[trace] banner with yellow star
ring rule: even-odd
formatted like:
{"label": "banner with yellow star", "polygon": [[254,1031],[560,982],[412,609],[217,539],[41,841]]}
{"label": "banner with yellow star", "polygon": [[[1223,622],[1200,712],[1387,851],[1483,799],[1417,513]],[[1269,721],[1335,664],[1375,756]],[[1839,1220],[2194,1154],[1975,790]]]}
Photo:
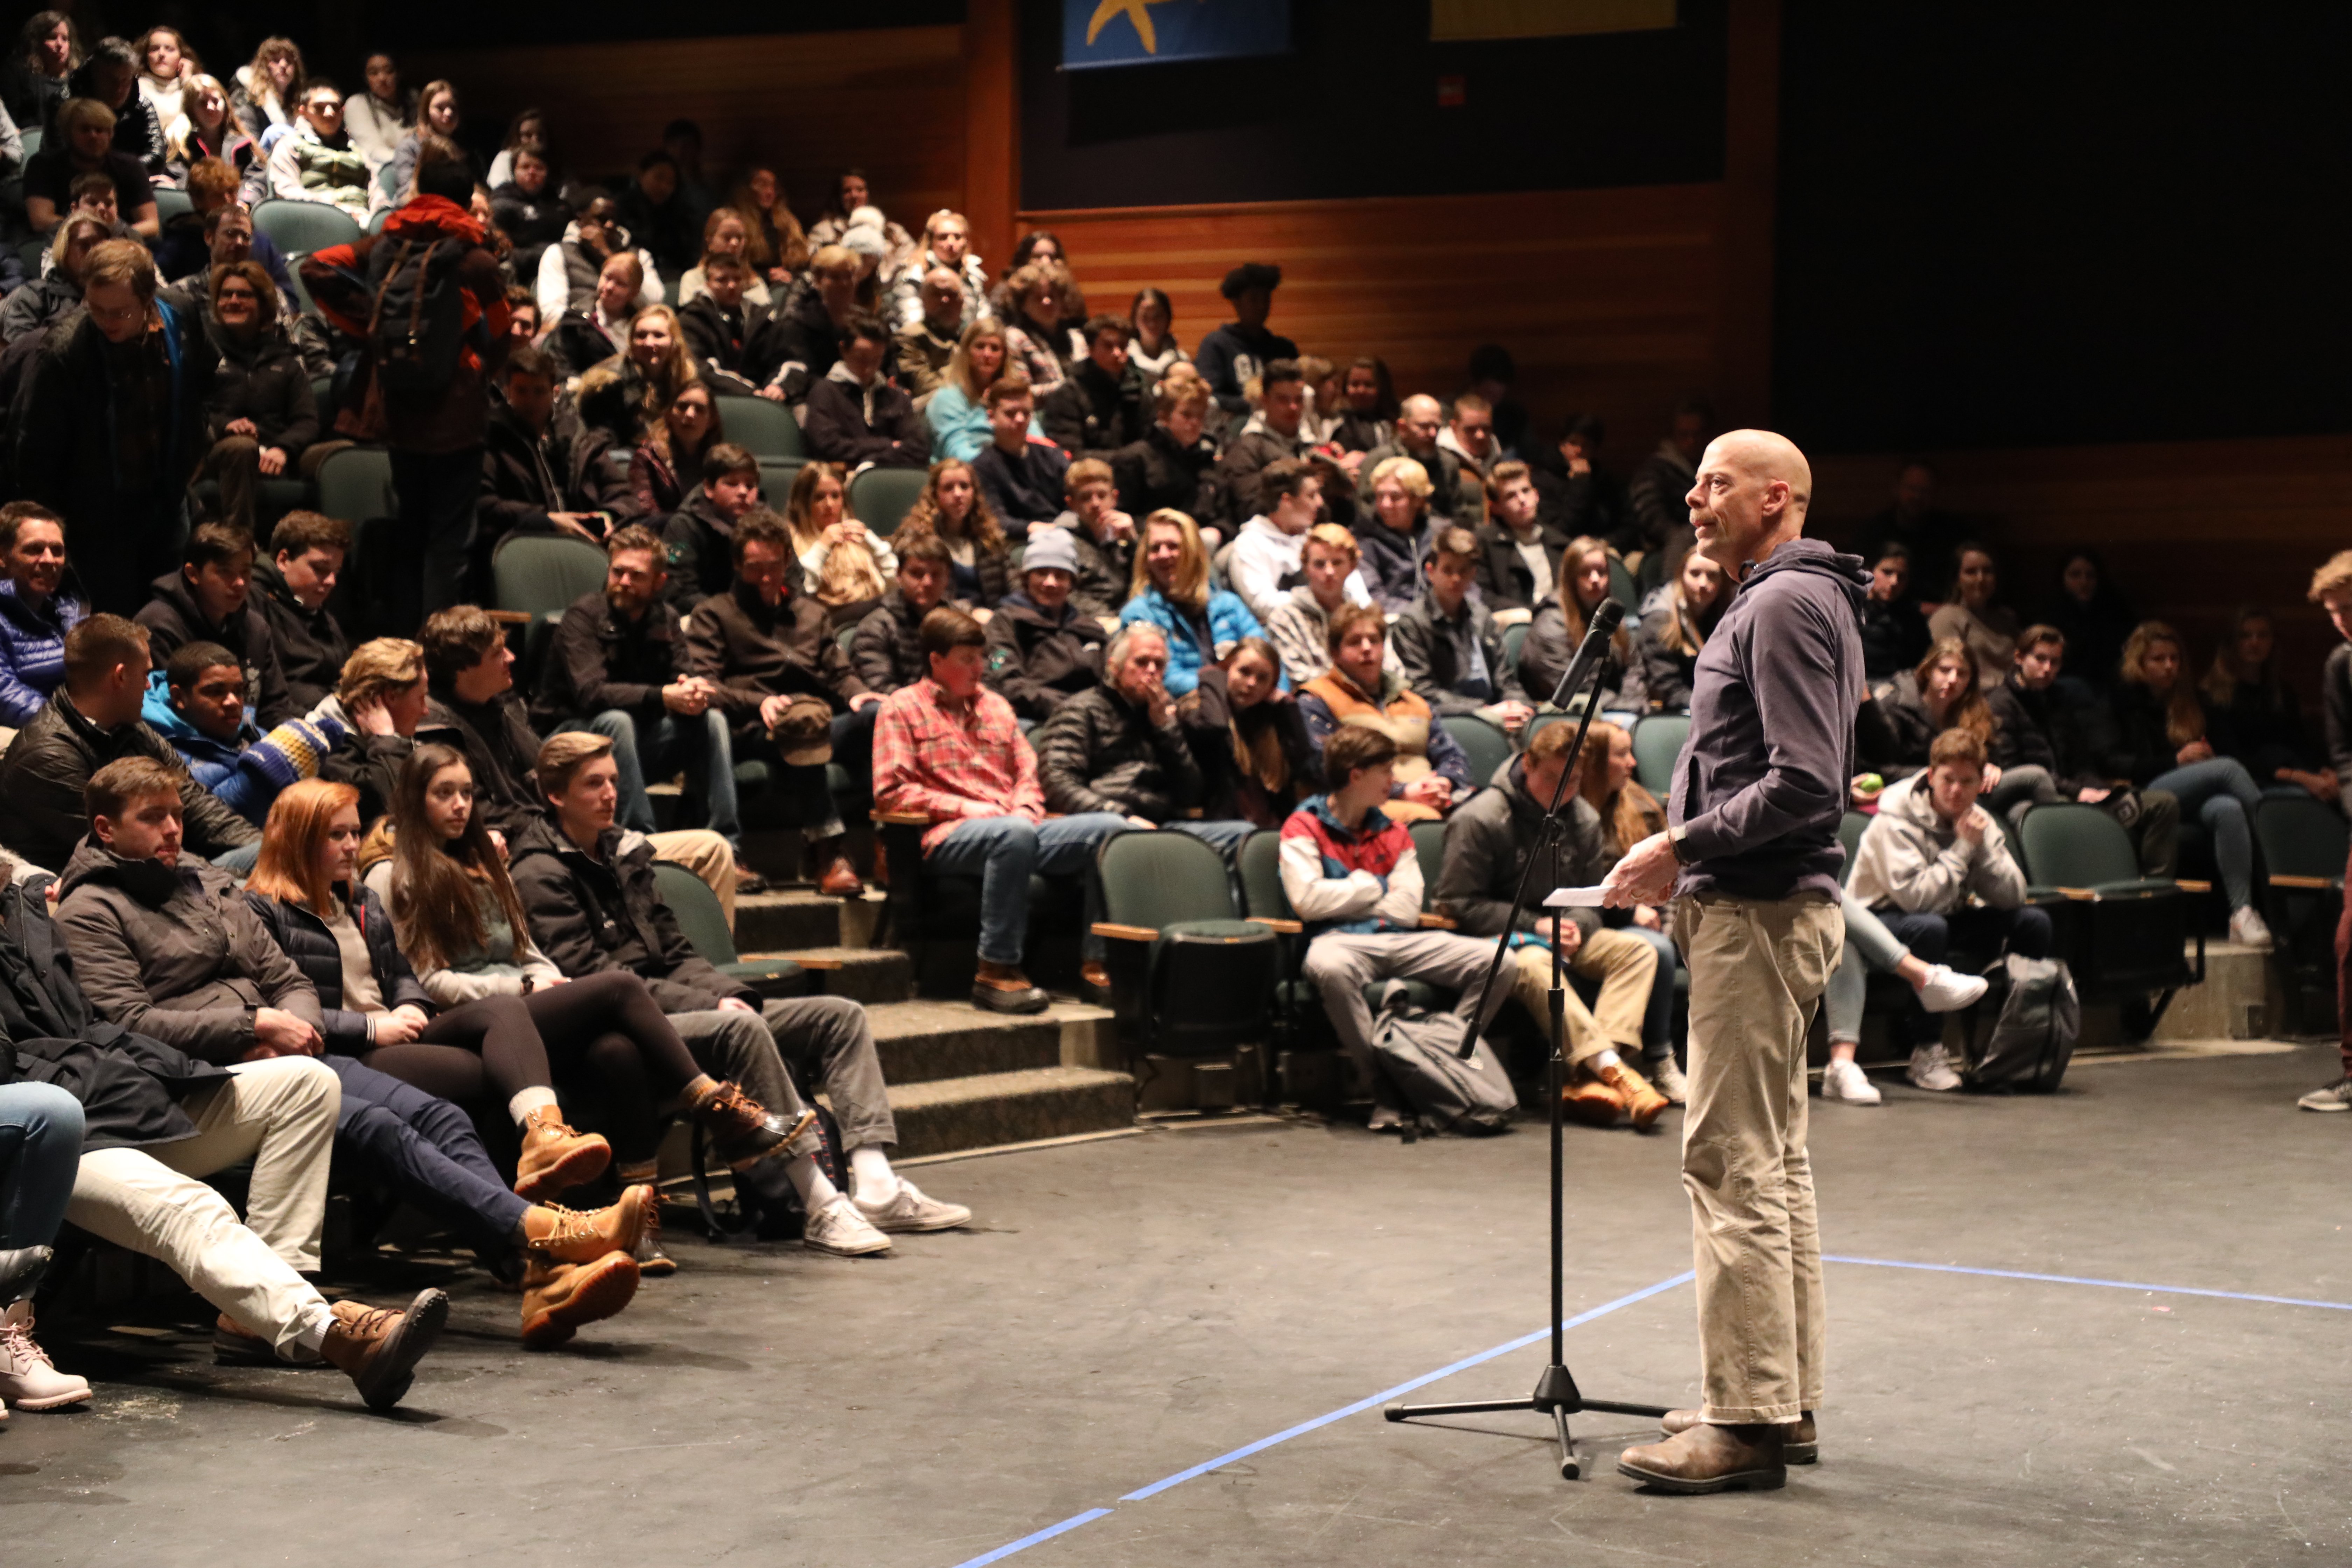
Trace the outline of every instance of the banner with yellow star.
{"label": "banner with yellow star", "polygon": [[1288,0],[1064,0],[1063,67],[1074,69],[1286,53],[1290,47],[1290,7]]}

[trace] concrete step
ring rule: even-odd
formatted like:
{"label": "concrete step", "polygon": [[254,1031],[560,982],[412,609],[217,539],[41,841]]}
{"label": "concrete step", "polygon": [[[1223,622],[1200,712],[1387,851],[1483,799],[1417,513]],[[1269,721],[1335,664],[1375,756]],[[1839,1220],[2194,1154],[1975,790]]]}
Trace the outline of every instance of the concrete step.
{"label": "concrete step", "polygon": [[809,977],[809,994],[839,996],[871,1005],[906,1001],[912,993],[911,962],[905,952],[890,949],[835,946],[766,953],[745,953],[746,960],[787,959],[800,965]]}
{"label": "concrete step", "polygon": [[2154,1034],[2158,1041],[2233,1039],[2245,1040],[2273,1037],[2293,1026],[2289,1019],[2283,964],[2268,951],[2223,941],[2209,941],[2206,945],[2206,977],[2203,983],[2177,992]]}
{"label": "concrete step", "polygon": [[869,1005],[867,1009],[886,1080],[895,1085],[1062,1066],[1117,1070],[1122,1068],[1112,1013],[1074,1002],[1056,1002],[1044,1014],[1021,1018],[984,1011],[969,1003],[917,1000]]}
{"label": "concrete step", "polygon": [[1073,1066],[1053,1066],[890,1086],[889,1097],[899,1134],[898,1152],[909,1158],[1113,1130],[1132,1125],[1135,1118],[1135,1083],[1128,1074]]}
{"label": "concrete step", "polygon": [[740,952],[773,953],[794,950],[841,947],[866,949],[873,946],[875,931],[882,913],[884,895],[873,891],[856,900],[823,896],[807,887],[789,887],[777,891],[738,897],[734,936]]}

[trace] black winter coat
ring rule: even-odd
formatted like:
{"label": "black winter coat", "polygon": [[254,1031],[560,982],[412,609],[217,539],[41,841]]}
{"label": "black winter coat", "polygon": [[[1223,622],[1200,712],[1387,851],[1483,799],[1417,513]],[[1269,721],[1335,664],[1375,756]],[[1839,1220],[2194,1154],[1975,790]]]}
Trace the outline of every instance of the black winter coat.
{"label": "black winter coat", "polygon": [[[1481,525],[1476,532],[1479,545],[1475,579],[1485,606],[1492,612],[1510,608],[1533,608],[1537,601],[1534,578],[1509,528],[1496,520]],[[1538,521],[1536,542],[1557,574],[1560,556],[1570,541],[1569,534]]]}
{"label": "black winter coat", "polygon": [[662,531],[669,581],[665,595],[682,616],[707,597],[728,592],[733,584],[733,537],[736,520],[727,517],[698,483],[687,494],[680,508],[669,517]]}
{"label": "black winter coat", "polygon": [[1873,681],[1886,680],[1898,673],[1915,670],[1932,645],[1932,635],[1916,601],[1907,597],[1892,603],[1866,597],[1860,610],[1859,616],[1866,677]]}
{"label": "black winter coat", "polygon": [[1020,717],[1044,721],[1075,695],[1101,685],[1103,654],[1110,636],[1097,620],[1067,605],[1060,620],[1047,617],[1024,594],[1014,594],[1002,602],[986,626],[986,681],[1011,703]]}
{"label": "black winter coat", "polygon": [[257,830],[194,780],[167,741],[142,720],[133,720],[110,731],[100,731],[76,710],[62,685],[0,756],[0,842],[33,864],[60,872],[89,827],[83,791],[91,776],[107,763],[130,756],[143,757],[164,765],[179,782],[187,850],[207,858],[257,840]]}
{"label": "black winter coat", "polygon": [[297,713],[268,618],[248,598],[247,605],[216,623],[208,620],[195,602],[184,576],[176,571],[157,578],[151,586],[153,596],[133,618],[149,631],[152,663],[160,669],[178,648],[199,640],[216,643],[238,657],[245,671],[245,699],[264,731]]}
{"label": "black winter coat", "polygon": [[610,971],[637,974],[665,1013],[707,1011],[731,998],[759,1005],[757,992],[722,974],[692,949],[657,889],[651,843],[642,834],[614,826],[604,831],[595,858],[581,850],[551,826],[515,853],[511,874],[535,942],[572,979]]}
{"label": "black winter coat", "polygon": [[2084,788],[2109,786],[2113,781],[2102,772],[2109,747],[2110,720],[2102,704],[2085,704],[2072,698],[2066,688],[2054,684],[2038,690],[2024,688],[2013,671],[2002,683],[1984,693],[1996,724],[1989,749],[1990,760],[2005,770],[2034,764],[2049,770],[2057,787],[2070,800]]}
{"label": "black winter coat", "polygon": [[351,647],[348,637],[328,608],[308,609],[294,595],[272,559],[261,559],[254,565],[247,616],[257,613],[268,627],[295,712],[307,713],[336,688]]}
{"label": "black winter coat", "polygon": [[1392,617],[1406,614],[1422,595],[1423,582],[1422,562],[1435,531],[1427,518],[1410,533],[1401,533],[1374,517],[1360,521],[1355,529],[1360,549],[1360,569],[1374,603]]}
{"label": "black winter coat", "polygon": [[542,340],[541,346],[556,361],[559,371],[566,377],[575,376],[623,352],[626,344],[615,342],[595,320],[591,310],[567,310]]}
{"label": "black winter coat", "polygon": [[287,331],[275,325],[241,342],[208,321],[208,334],[220,359],[206,405],[207,435],[214,443],[225,437],[230,421],[247,418],[257,425],[260,445],[282,448],[291,462],[320,437],[320,424],[308,371]]}
{"label": "black winter coat", "polygon": [[1166,508],[1183,511],[1203,524],[1219,519],[1227,510],[1213,443],[1205,438],[1186,447],[1163,425],[1153,422],[1138,440],[1109,455],[1118,492],[1120,509],[1140,522],[1153,510]]}
{"label": "black winter coat", "polygon": [[1254,745],[1264,733],[1271,731],[1283,757],[1286,777],[1280,789],[1271,789],[1244,768],[1235,752],[1235,719],[1231,708],[1225,669],[1213,664],[1201,669],[1195,689],[1177,701],[1177,717],[1202,772],[1203,816],[1212,820],[1244,820],[1265,828],[1278,828],[1300,802],[1322,790],[1320,759],[1297,702],[1283,696],[1267,700],[1243,712],[1237,721],[1243,741]]}
{"label": "black winter coat", "polygon": [[878,380],[871,392],[873,416],[867,419],[860,389],[828,375],[811,385],[803,408],[803,433],[812,457],[854,468],[867,465],[887,468],[922,468],[928,466],[930,442],[929,428],[903,390],[887,380]]}
{"label": "black winter coat", "polygon": [[1147,710],[1108,686],[1099,685],[1067,700],[1032,736],[1047,809],[1063,813],[1115,812],[1165,824],[1201,803],[1203,784],[1199,764],[1172,711],[1164,726],[1152,724]]}
{"label": "black winter coat", "polygon": [[546,247],[559,243],[575,215],[571,204],[549,188],[533,196],[510,180],[490,194],[492,221],[513,246],[511,260],[518,278],[535,280]]}
{"label": "black winter coat", "polygon": [[1152,424],[1148,387],[1140,372],[1130,364],[1113,381],[1089,358],[1081,361],[1063,384],[1045,395],[1039,414],[1045,435],[1075,458],[1111,459],[1117,450],[1141,440]]}
{"label": "black winter coat", "polygon": [[[558,531],[550,512],[605,510],[605,497],[584,485],[585,478],[562,442],[534,436],[511,408],[502,404],[492,410],[485,435],[482,490],[477,504],[478,523],[475,548],[478,558],[487,560],[498,542],[509,533],[546,533]],[[573,447],[583,449],[600,446],[584,435]]]}
{"label": "black winter coat", "polygon": [[[318,994],[323,1021],[320,1029],[327,1048],[341,1055],[360,1056],[373,1048],[365,1014],[343,1007],[343,974],[341,947],[325,921],[305,907],[247,891],[247,900],[280,948]],[[386,1011],[411,1005],[429,1016],[437,1010],[397,944],[394,922],[376,895],[362,884],[355,889],[338,885],[338,895],[358,894],[350,912],[365,944]]]}
{"label": "black winter coat", "polygon": [[[2145,684],[2119,679],[2108,694],[2114,723],[2105,773],[2144,788],[2158,777],[2182,765],[2178,757],[2179,747],[2168,734],[2166,708]],[[2205,720],[2204,735],[2218,755],[2228,756],[2231,742],[2226,724],[2200,692],[2191,692]]]}
{"label": "black winter coat", "polygon": [[[1435,881],[1435,901],[1466,936],[1503,936],[1512,900],[1526,868],[1526,858],[1541,838],[1545,803],[1531,796],[1525,787],[1523,758],[1507,759],[1489,781],[1492,785],[1459,807],[1449,821],[1443,862]],[[1539,869],[1516,930],[1535,933],[1550,923],[1541,911],[1541,900],[1558,887],[1594,886],[1603,879],[1619,856],[1594,807],[1572,791],[1568,796],[1566,832],[1557,885]],[[1602,924],[1599,909],[1575,908],[1567,912],[1587,937]]]}
{"label": "black winter coat", "polygon": [[[1411,689],[1426,700],[1435,717],[1467,714],[1496,702],[1523,698],[1518,677],[1505,658],[1501,631],[1486,607],[1465,598],[1463,623],[1441,621],[1433,597],[1425,591],[1408,611],[1391,623],[1389,631]],[[1466,643],[1475,643],[1486,660],[1488,689],[1483,696],[1462,690],[1470,674]]]}
{"label": "black winter coat", "polygon": [[657,724],[666,712],[661,689],[684,679],[688,672],[682,619],[674,605],[658,600],[635,623],[621,622],[601,591],[583,595],[564,610],[530,712],[535,728],[550,734],[562,721],[588,719],[609,709],[626,711],[644,728]]}
{"label": "black winter coat", "polygon": [[927,658],[917,644],[921,615],[915,613],[895,584],[886,592],[879,604],[857,624],[848,649],[851,663],[868,689],[885,695],[915,684],[929,673]]}
{"label": "black winter coat", "polygon": [[436,687],[414,739],[418,742],[445,744],[464,754],[474,780],[476,812],[488,827],[501,832],[512,842],[525,825],[536,818],[542,806],[536,785],[536,760],[541,740],[529,724],[522,700],[510,690],[482,705],[460,703],[447,689]]}

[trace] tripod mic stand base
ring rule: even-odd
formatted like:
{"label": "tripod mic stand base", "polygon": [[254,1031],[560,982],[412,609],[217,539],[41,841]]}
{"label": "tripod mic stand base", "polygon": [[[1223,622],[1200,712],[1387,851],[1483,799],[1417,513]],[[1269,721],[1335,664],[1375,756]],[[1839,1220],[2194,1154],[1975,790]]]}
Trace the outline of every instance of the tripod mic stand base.
{"label": "tripod mic stand base", "polygon": [[1566,1367],[1555,1363],[1544,1369],[1533,1395],[1528,1399],[1454,1403],[1439,1405],[1392,1405],[1383,1408],[1384,1419],[1392,1422],[1444,1415],[1525,1411],[1546,1414],[1552,1416],[1560,1454],[1559,1468],[1563,1479],[1580,1479],[1581,1472],[1568,1424],[1569,1415],[1588,1411],[1661,1418],[1669,1413],[1668,1407],[1582,1398]]}

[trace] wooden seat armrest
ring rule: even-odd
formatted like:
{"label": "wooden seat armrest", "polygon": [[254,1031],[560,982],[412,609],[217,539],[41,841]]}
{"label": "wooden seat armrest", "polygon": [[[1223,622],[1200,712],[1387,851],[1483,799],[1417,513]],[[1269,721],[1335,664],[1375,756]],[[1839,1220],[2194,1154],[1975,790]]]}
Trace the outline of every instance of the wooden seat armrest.
{"label": "wooden seat armrest", "polygon": [[2342,883],[2338,879],[2287,874],[2273,874],[2268,879],[2271,886],[2282,888],[2317,890],[2330,890],[2339,889]]}
{"label": "wooden seat armrest", "polygon": [[503,626],[527,626],[535,618],[528,612],[497,609],[491,609],[484,612],[494,623]]}
{"label": "wooden seat armrest", "polygon": [[2210,881],[2179,879],[2175,878],[2175,885],[2183,891],[2194,894],[2203,894],[2211,892],[2213,885]]}
{"label": "wooden seat armrest", "polygon": [[1278,933],[1297,934],[1303,931],[1303,924],[1300,921],[1268,917],[1248,917],[1249,922],[1263,925]]}
{"label": "wooden seat armrest", "polygon": [[931,826],[931,820],[927,814],[917,812],[897,812],[876,809],[869,814],[872,821],[883,825],[927,826]]}
{"label": "wooden seat armrest", "polygon": [[1091,928],[1093,934],[1110,940],[1149,942],[1156,940],[1160,932],[1155,929],[1109,922],[1095,922]]}
{"label": "wooden seat armrest", "polygon": [[1423,911],[1419,918],[1419,929],[1449,931],[1456,929],[1456,921],[1446,916],[1432,911]]}
{"label": "wooden seat armrest", "polygon": [[2092,889],[2061,886],[2054,889],[2069,900],[2078,901],[2098,901],[2099,895]]}

